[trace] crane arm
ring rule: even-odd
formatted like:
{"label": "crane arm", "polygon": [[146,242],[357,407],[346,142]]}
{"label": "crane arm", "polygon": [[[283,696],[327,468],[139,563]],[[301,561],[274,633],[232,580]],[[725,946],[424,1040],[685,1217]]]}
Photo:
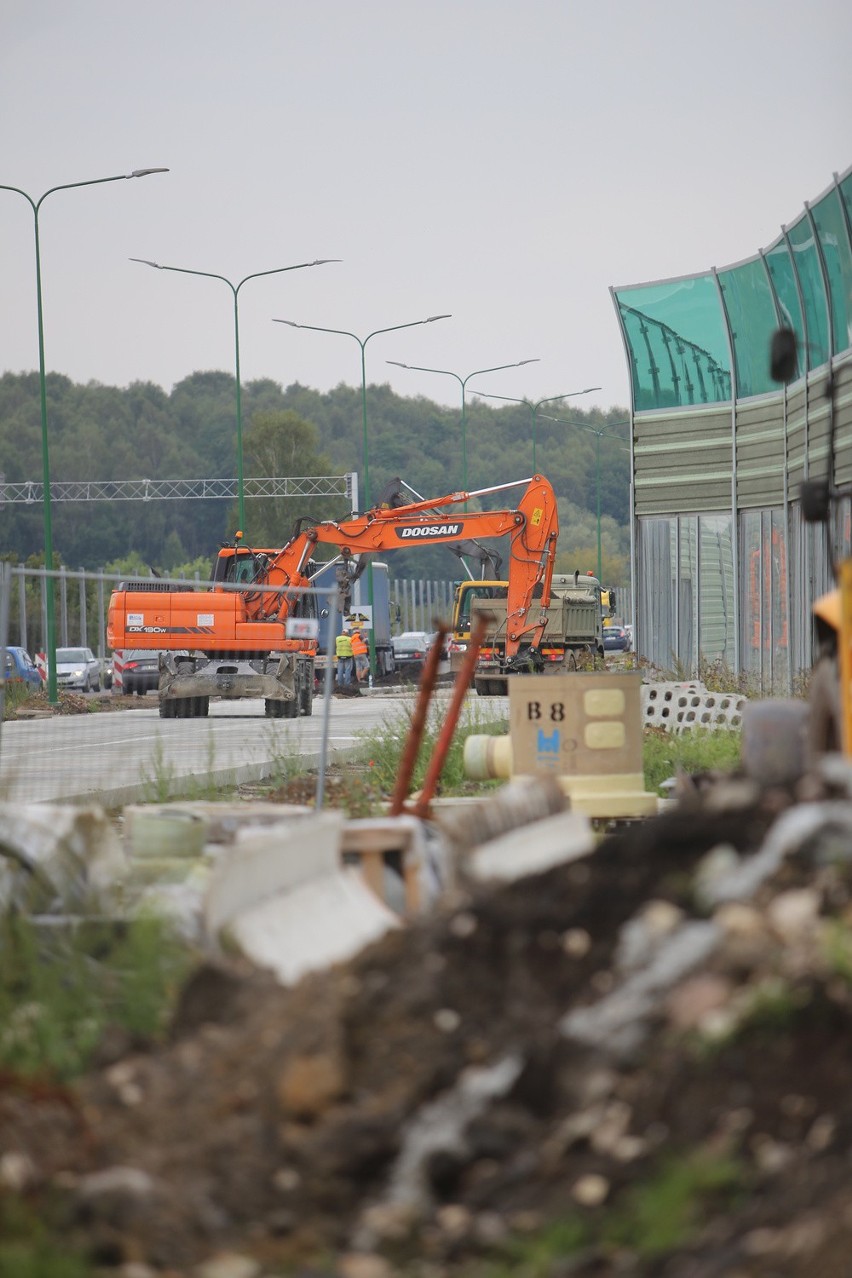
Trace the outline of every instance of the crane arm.
{"label": "crane arm", "polygon": [[[300,532],[270,561],[266,584],[272,587],[304,587],[310,584],[304,570],[317,544],[337,546],[344,556],[370,555],[406,547],[465,542],[469,540],[510,536],[508,580],[506,654],[512,657],[525,640],[538,647],[546,623],[558,532],[558,515],[555,495],[549,482],[541,476],[532,477],[516,509],[437,514],[444,507],[463,503],[476,494],[462,492],[392,508],[378,508],[344,521],[324,521]],[[258,619],[284,618],[287,607],[287,596],[265,595],[267,612],[259,611]]]}
{"label": "crane arm", "polygon": [[[514,657],[522,643],[538,648],[546,625],[558,532],[557,504],[551,484],[538,474],[530,479],[472,492],[454,492],[443,497],[392,507],[377,508],[346,520],[320,522],[299,530],[281,550],[262,553],[262,569],[245,592],[228,593],[220,590],[152,593],[140,586],[113,593],[109,605],[108,640],[113,648],[134,647],[212,651],[245,651],[299,648],[302,641],[286,640],[284,624],[294,604],[294,594],[311,586],[309,562],[318,544],[336,546],[344,560],[405,547],[464,542],[470,539],[510,537],[507,607],[506,656]],[[515,509],[445,513],[445,508],[525,483],[526,488]]]}

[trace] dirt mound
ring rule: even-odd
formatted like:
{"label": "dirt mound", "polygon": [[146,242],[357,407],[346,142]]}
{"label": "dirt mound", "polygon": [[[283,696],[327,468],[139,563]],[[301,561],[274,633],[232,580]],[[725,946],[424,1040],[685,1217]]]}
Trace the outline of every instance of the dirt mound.
{"label": "dirt mound", "polygon": [[441,912],[383,939],[348,965],[283,990],[264,974],[238,965],[205,965],[184,988],[168,1046],[147,1052],[105,1042],[99,1069],[66,1093],[25,1091],[8,1079],[0,1097],[0,1149],[20,1155],[21,1181],[43,1210],[104,1265],[136,1260],[177,1275],[219,1252],[235,1252],[258,1263],[243,1273],[357,1273],[355,1256],[368,1273],[474,1274],[478,1257],[499,1254],[508,1272],[548,1275],[848,1275],[851,1108],[848,1096],[852,953],[843,922],[852,905],[846,864],[838,868],[833,827],[820,822],[754,886],[748,903],[717,895],[724,875],[758,863],[784,800],[777,795],[720,805],[703,800],[605,840],[592,856],[500,889],[468,889]]}

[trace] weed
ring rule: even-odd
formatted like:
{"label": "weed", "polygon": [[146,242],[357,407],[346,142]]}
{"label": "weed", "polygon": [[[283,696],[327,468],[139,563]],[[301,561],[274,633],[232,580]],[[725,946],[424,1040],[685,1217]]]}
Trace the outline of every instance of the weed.
{"label": "weed", "polygon": [[93,1270],[83,1258],[72,1253],[66,1242],[56,1243],[50,1237],[61,1237],[60,1229],[52,1230],[33,1207],[14,1195],[4,1195],[0,1202],[0,1278],[89,1278]]}
{"label": "weed", "polygon": [[675,775],[679,770],[689,774],[705,772],[732,772],[740,766],[741,739],[739,730],[722,728],[713,730],[697,727],[680,734],[671,733],[662,727],[645,728],[643,743],[643,766],[646,791],[655,793],[663,781]]}
{"label": "weed", "polygon": [[357,819],[372,816],[382,811],[387,798],[376,775],[374,760],[368,760],[365,766],[354,766],[348,769],[335,788],[335,806],[339,806],[349,818]]}
{"label": "weed", "polygon": [[711,1031],[703,1031],[695,1037],[692,1048],[696,1058],[710,1065],[725,1051],[735,1045],[748,1045],[759,1048],[769,1046],[780,1036],[789,1034],[794,1028],[797,1020],[812,996],[806,987],[797,989],[779,978],[771,977],[744,991],[743,995],[731,1006],[729,1017]]}
{"label": "weed", "polygon": [[809,996],[806,990],[796,990],[785,981],[775,978],[768,978],[753,988],[739,1024],[739,1037],[745,1036],[772,1037],[786,1033],[792,1028],[799,1012]]}
{"label": "weed", "polygon": [[282,733],[271,722],[266,724],[264,734],[267,757],[270,761],[270,771],[266,780],[274,786],[282,786],[307,772],[298,744],[294,743],[287,730]]}
{"label": "weed", "polygon": [[119,1025],[133,1035],[156,1036],[163,1028],[179,983],[188,970],[193,957],[160,920],[144,916],[125,923],[82,922],[75,926],[45,928],[20,916],[10,915],[0,921],[0,1065],[25,1075],[45,1074],[61,1079],[73,1078],[84,1070],[107,1024]]}
{"label": "weed", "polygon": [[17,716],[17,712],[22,706],[33,698],[31,685],[15,681],[7,681],[3,690],[3,720],[14,720]]}
{"label": "weed", "polygon": [[144,785],[143,802],[154,803],[163,803],[172,797],[175,777],[174,765],[166,761],[162,739],[158,736],[153,747],[150,764],[150,771],[143,765],[141,771],[141,777]]}
{"label": "weed", "polygon": [[646,1259],[661,1255],[673,1248],[686,1244],[699,1231],[711,1209],[728,1206],[744,1189],[743,1168],[732,1158],[699,1152],[683,1158],[672,1158],[665,1161],[654,1175],[648,1176],[629,1190],[623,1205],[608,1221],[604,1230],[607,1242],[628,1247]]}
{"label": "weed", "polygon": [[701,1229],[711,1211],[728,1208],[744,1190],[744,1171],[732,1158],[701,1152],[681,1158],[670,1158],[629,1189],[616,1205],[591,1216],[572,1212],[529,1237],[514,1237],[501,1247],[499,1257],[473,1263],[463,1270],[464,1278],[544,1278],[567,1271],[566,1261],[589,1247],[620,1250],[626,1248],[649,1261],[689,1242]]}
{"label": "weed", "polygon": [[143,793],[139,801],[143,803],[165,803],[175,799],[212,801],[221,798],[221,786],[214,776],[216,752],[214,736],[211,731],[206,738],[204,763],[193,774],[179,776],[173,764],[166,760],[162,739],[158,736],[153,747],[149,769],[142,768]]}
{"label": "weed", "polygon": [[[390,716],[380,725],[361,736],[361,761],[370,767],[373,784],[386,794],[393,792],[414,712],[414,702],[401,706],[396,715]],[[471,734],[500,735],[508,731],[508,721],[488,713],[479,702],[474,702],[463,711],[446,757],[440,780],[440,793],[446,796],[471,793],[471,784],[465,776],[463,764],[464,741]],[[411,788],[414,792],[422,786],[428,764],[445,721],[446,709],[433,703],[429,710],[417,762],[412,775]],[[500,783],[486,783],[486,788],[493,788]],[[484,787],[478,782],[475,787],[478,793]]]}
{"label": "weed", "polygon": [[553,1273],[553,1264],[575,1254],[587,1246],[591,1240],[591,1229],[589,1224],[577,1215],[570,1214],[564,1218],[549,1225],[530,1237],[515,1237],[506,1246],[506,1266],[493,1269],[487,1278],[507,1278],[511,1275],[515,1278],[546,1278]]}
{"label": "weed", "polygon": [[852,931],[848,925],[838,919],[832,921],[824,934],[823,944],[827,962],[832,975],[839,977],[847,985],[852,987]]}
{"label": "weed", "polygon": [[735,671],[722,657],[711,659],[701,655],[698,664],[698,678],[706,687],[708,691],[723,694],[739,695],[758,699],[763,695],[759,674],[746,670]]}

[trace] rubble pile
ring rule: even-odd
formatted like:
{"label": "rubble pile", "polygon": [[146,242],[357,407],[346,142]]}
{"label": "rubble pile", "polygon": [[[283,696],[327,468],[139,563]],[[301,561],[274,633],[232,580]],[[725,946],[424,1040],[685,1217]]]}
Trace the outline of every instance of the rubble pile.
{"label": "rubble pile", "polygon": [[59,1090],[4,1079],[0,1091],[0,1193],[21,1192],[105,1270],[130,1278],[341,1274],[342,1278],[503,1274],[757,1278],[848,1275],[852,1242],[852,1053],[852,775],[838,766],[805,780],[796,796],[737,779],[698,785],[663,815],[611,834],[589,854],[507,884],[460,883],[438,909],[388,934],[343,966],[310,975],[289,990],[243,960],[204,962],[183,989],[168,1044],[144,1051],[105,1041],[96,1069],[72,1088]]}

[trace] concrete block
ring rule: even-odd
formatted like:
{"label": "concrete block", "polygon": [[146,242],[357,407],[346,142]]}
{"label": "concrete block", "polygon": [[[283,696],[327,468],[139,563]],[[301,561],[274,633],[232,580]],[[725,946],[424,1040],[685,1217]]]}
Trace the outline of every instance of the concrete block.
{"label": "concrete block", "polygon": [[380,901],[357,870],[342,869],[303,882],[270,898],[243,909],[231,918],[226,930],[227,937],[252,961],[273,971],[283,985],[293,984],[306,974],[349,959],[365,946],[401,924],[399,917]]}
{"label": "concrete block", "polygon": [[0,807],[0,909],[13,907],[35,912],[66,912],[86,908],[94,896],[106,900],[119,890],[129,868],[118,837],[102,808],[65,805],[2,803]]}
{"label": "concrete block", "polygon": [[595,837],[589,819],[578,811],[564,811],[552,816],[515,829],[477,847],[460,863],[467,876],[480,880],[512,881],[547,870],[556,865],[575,860],[592,852],[595,845]]}
{"label": "concrete block", "polygon": [[204,907],[204,925],[211,936],[241,912],[275,895],[287,892],[310,880],[335,874],[339,869],[343,815],[330,812],[307,817],[296,822],[284,821],[270,827],[241,831],[233,848],[225,850],[212,872]]}
{"label": "concrete block", "polygon": [[660,726],[676,734],[697,727],[708,729],[725,728],[737,728],[741,726],[744,707],[748,704],[748,698],[738,694],[708,692],[704,684],[698,681],[660,681],[641,685],[642,720],[644,726]]}

